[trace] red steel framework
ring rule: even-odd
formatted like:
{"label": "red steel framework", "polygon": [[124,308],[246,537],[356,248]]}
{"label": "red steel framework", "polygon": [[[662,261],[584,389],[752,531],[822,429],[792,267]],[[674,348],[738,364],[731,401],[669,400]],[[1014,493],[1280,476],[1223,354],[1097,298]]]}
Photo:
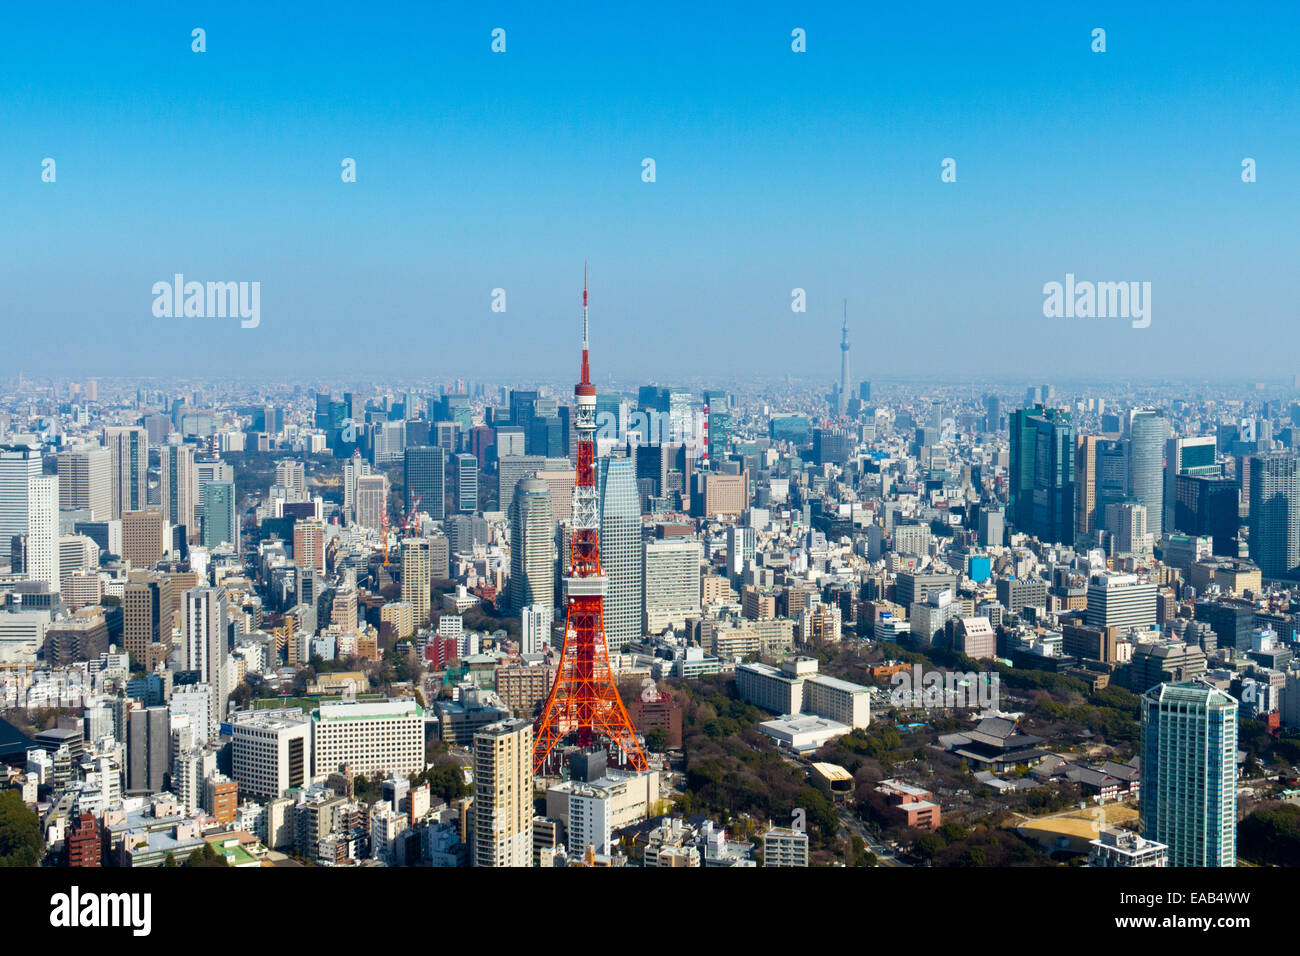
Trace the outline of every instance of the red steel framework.
{"label": "red steel framework", "polygon": [[581,380],[575,387],[576,472],[572,506],[569,574],[566,578],[565,632],[557,676],[534,730],[534,774],[556,769],[560,745],[571,735],[579,748],[590,748],[600,739],[620,764],[642,772],[650,768],[613,679],[603,620],[603,606],[606,578],[600,564],[598,511],[595,466],[596,390],[590,379],[586,271],[584,266]]}

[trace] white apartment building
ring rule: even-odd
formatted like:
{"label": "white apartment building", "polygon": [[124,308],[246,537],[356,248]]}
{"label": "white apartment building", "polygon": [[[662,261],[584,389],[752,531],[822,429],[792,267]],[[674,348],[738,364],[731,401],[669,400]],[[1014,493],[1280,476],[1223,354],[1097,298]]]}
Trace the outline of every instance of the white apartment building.
{"label": "white apartment building", "polygon": [[866,728],[870,722],[870,699],[867,687],[818,673],[803,682],[803,711],[825,717],[853,728]]}

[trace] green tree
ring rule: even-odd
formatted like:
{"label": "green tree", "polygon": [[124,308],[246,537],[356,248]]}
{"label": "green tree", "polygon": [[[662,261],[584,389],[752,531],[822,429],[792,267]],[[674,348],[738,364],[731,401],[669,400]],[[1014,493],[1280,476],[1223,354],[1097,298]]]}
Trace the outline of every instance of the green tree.
{"label": "green tree", "polygon": [[15,788],[0,792],[0,867],[27,867],[36,866],[40,860],[43,846],[38,818],[35,813],[26,807],[22,800],[20,791]]}
{"label": "green tree", "polygon": [[229,864],[224,855],[219,853],[209,842],[205,841],[200,847],[194,850],[186,860],[182,867],[201,868],[211,867],[220,868],[228,867]]}

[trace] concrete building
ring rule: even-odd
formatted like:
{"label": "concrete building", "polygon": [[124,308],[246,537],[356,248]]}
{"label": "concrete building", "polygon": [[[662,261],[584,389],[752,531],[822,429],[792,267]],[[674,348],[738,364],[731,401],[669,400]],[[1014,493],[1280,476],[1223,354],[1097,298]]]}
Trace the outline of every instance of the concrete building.
{"label": "concrete building", "polygon": [[1203,683],[1160,684],[1142,697],[1141,810],[1144,837],[1167,845],[1170,866],[1236,866],[1236,804],[1237,702],[1226,693]]}
{"label": "concrete building", "polygon": [[1156,599],[1157,586],[1155,582],[1142,580],[1131,574],[1106,573],[1094,575],[1090,578],[1087,591],[1086,623],[1090,626],[1103,628],[1114,627],[1124,630],[1135,628],[1147,628],[1157,624]]}
{"label": "concrete building", "polygon": [[763,866],[768,867],[807,867],[809,863],[809,847],[807,831],[800,829],[772,826],[763,834]]}
{"label": "concrete building", "polygon": [[643,548],[644,577],[643,584],[644,634],[660,634],[667,628],[682,629],[687,617],[698,614],[700,606],[702,551],[700,543],[691,539],[679,538],[644,542]]}
{"label": "concrete building", "polygon": [[352,774],[394,773],[408,775],[422,771],[425,766],[424,730],[425,719],[423,710],[412,697],[375,702],[322,703],[312,714],[312,746],[313,774],[318,777],[335,772],[345,765]]}
{"label": "concrete building", "polygon": [[234,714],[231,724],[232,736],[231,751],[232,775],[242,793],[261,800],[278,800],[287,790],[304,788],[310,781],[312,725],[300,708],[278,710],[246,711]]}
{"label": "concrete building", "polygon": [[57,472],[59,480],[59,508],[64,509],[89,509],[92,521],[107,521],[114,517],[112,505],[112,457],[108,448],[96,445],[70,449],[59,453],[57,461]]}
{"label": "concrete building", "polygon": [[474,801],[471,808],[472,832],[470,841],[473,867],[530,867],[533,858],[532,807],[533,786],[532,761],[533,737],[531,721],[516,719],[487,725],[474,733]]}

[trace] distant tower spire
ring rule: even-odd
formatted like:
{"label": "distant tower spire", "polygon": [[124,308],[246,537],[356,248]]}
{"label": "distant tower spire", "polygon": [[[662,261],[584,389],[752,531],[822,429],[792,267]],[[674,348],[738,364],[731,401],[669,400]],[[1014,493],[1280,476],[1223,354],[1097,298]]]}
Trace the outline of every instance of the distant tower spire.
{"label": "distant tower spire", "polygon": [[837,397],[837,414],[842,417],[847,414],[850,387],[849,383],[850,377],[849,354],[850,347],[847,322],[847,299],[844,299],[843,314],[842,337],[840,348],[842,353],[840,382]]}

